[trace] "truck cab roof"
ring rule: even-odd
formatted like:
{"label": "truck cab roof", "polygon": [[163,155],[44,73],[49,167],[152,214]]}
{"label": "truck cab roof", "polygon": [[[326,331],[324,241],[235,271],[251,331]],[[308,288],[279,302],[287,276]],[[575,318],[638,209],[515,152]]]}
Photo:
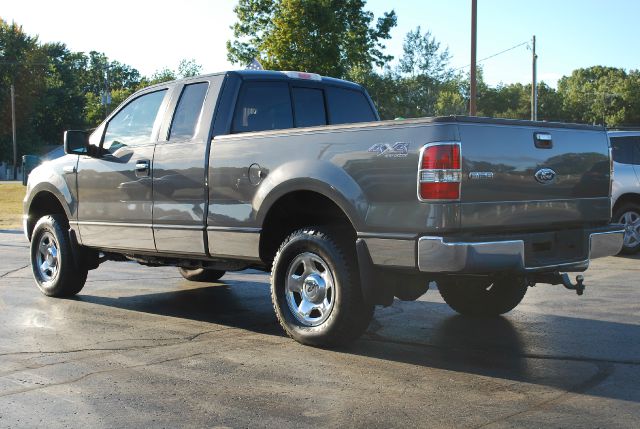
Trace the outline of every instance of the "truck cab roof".
{"label": "truck cab roof", "polygon": [[[329,85],[347,88],[362,91],[366,91],[362,86],[353,82],[335,78],[317,75],[313,73],[281,71],[263,70],[232,70],[228,71],[214,73],[179,79],[173,81],[160,83],[156,85],[162,85],[188,82],[212,76],[229,75],[233,75],[238,77],[243,80],[258,80],[263,81],[267,80],[292,81],[305,81],[318,82],[325,85]],[[317,77],[320,79],[305,78],[304,75]]]}

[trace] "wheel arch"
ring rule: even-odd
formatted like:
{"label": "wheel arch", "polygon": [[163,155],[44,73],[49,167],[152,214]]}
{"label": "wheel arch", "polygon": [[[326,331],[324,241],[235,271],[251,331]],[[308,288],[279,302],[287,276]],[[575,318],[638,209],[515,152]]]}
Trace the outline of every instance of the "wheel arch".
{"label": "wheel arch", "polygon": [[619,196],[616,200],[613,206],[612,211],[612,215],[623,205],[627,203],[631,203],[636,204],[640,206],[640,194],[632,193],[626,193]]}
{"label": "wheel arch", "polygon": [[61,196],[57,190],[43,184],[33,189],[25,203],[25,212],[26,218],[24,223],[25,233],[28,239],[31,240],[33,230],[38,220],[43,216],[53,214],[57,214],[64,215],[67,221],[72,217],[67,205],[62,201],[66,200]]}
{"label": "wheel arch", "polygon": [[352,218],[339,202],[317,190],[297,189],[283,194],[273,201],[265,212],[261,222],[262,226],[259,248],[261,260],[270,265],[279,246],[289,234],[297,229],[307,226],[326,226],[343,230],[355,242],[357,228]]}

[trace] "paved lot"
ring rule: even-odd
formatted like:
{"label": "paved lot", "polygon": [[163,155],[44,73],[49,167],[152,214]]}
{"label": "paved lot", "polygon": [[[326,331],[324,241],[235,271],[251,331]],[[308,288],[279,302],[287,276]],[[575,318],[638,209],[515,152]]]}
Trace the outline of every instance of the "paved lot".
{"label": "paved lot", "polygon": [[377,310],[368,334],[348,349],[333,351],[304,347],[283,336],[277,325],[269,302],[267,274],[251,271],[228,274],[220,284],[208,285],[184,281],[173,268],[147,268],[127,263],[108,263],[90,273],[87,285],[77,298],[65,300],[44,297],[35,288],[28,265],[27,243],[19,233],[0,233],[0,427],[273,427],[341,426],[346,427],[638,427],[640,420],[640,260],[632,258],[608,258],[596,261],[586,275],[587,292],[582,299],[558,286],[542,285],[531,289],[521,305],[506,317],[488,321],[470,320],[455,315],[432,289],[417,302],[396,303],[390,308]]}

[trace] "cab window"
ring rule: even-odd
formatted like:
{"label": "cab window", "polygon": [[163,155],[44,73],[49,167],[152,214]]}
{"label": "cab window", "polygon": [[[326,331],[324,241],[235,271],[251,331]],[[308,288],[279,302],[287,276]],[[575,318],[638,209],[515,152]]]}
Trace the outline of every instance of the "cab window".
{"label": "cab window", "polygon": [[170,131],[169,140],[180,140],[193,138],[197,130],[197,126],[199,121],[208,87],[208,83],[203,82],[187,85],[183,88],[172,122]]}
{"label": "cab window", "polygon": [[166,89],[142,95],[133,100],[117,113],[108,123],[103,141],[102,147],[112,153],[122,147],[142,145],[152,142],[152,136],[154,128],[158,119],[158,113],[167,90]]}
{"label": "cab window", "polygon": [[292,90],[296,123],[296,127],[308,127],[313,126],[326,125],[326,116],[323,92],[321,89],[307,88],[300,88],[294,87]]}
{"label": "cab window", "polygon": [[376,118],[371,105],[363,92],[344,88],[328,87],[326,90],[328,107],[330,115],[330,124],[340,124],[375,121]]}
{"label": "cab window", "polygon": [[288,83],[283,82],[249,82],[244,84],[240,92],[232,125],[232,132],[236,133],[293,128],[293,122],[292,109]]}

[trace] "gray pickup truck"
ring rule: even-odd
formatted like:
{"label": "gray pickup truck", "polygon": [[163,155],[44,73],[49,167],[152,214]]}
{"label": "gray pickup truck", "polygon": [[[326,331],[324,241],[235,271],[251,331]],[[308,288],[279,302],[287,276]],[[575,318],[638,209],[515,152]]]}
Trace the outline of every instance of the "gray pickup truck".
{"label": "gray pickup truck", "polygon": [[301,343],[325,346],[344,344],[358,337],[369,324],[375,305],[390,305],[394,299],[415,300],[435,281],[444,300],[459,313],[477,316],[495,316],[510,311],[522,300],[528,287],[539,283],[560,284],[581,294],[584,288],[581,275],[574,284],[565,273],[586,271],[591,259],[619,253],[624,236],[621,226],[611,225],[611,155],[605,130],[591,126],[467,117],[444,117],[381,122],[365,89],[349,82],[301,72],[233,71],[160,84],[141,90],[125,101],[94,132],[66,131],[64,157],[38,167],[30,176],[24,206],[24,231],[31,243],[31,262],[36,283],[45,295],[61,297],[79,293],[89,272],[105,260],[132,260],[149,266],[175,265],[188,280],[214,282],[228,271],[254,268],[271,272],[271,296],[277,317],[287,334]]}

